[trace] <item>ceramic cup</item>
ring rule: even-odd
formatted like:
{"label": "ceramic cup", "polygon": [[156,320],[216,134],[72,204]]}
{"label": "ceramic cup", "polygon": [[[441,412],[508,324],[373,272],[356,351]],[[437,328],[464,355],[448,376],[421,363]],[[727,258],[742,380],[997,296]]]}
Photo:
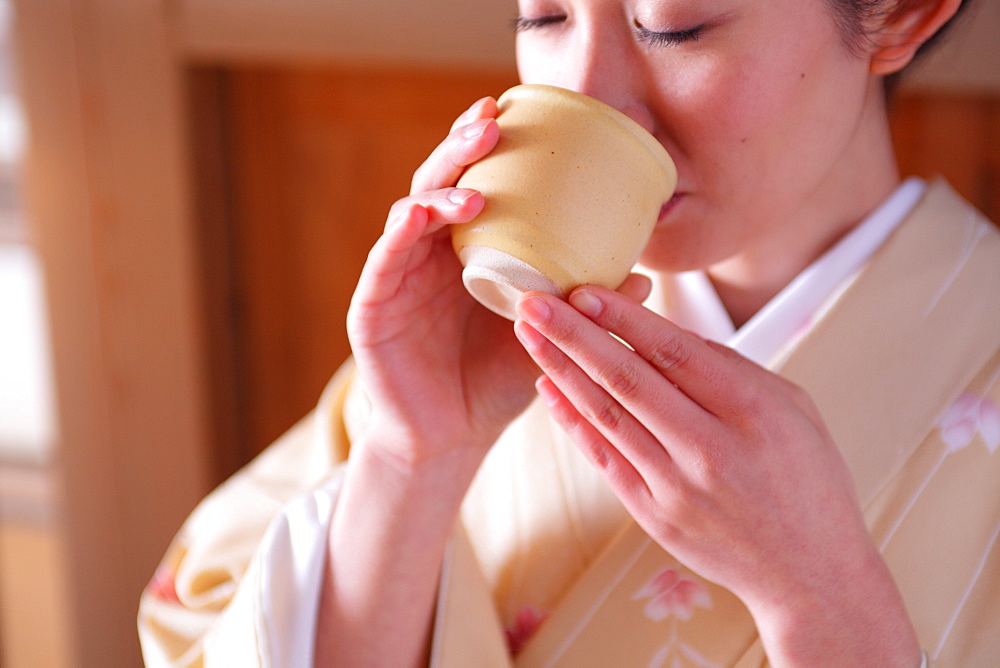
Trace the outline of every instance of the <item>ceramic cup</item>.
{"label": "ceramic cup", "polygon": [[663,205],[671,198],[677,179],[675,166],[663,146],[636,122],[614,108],[585,95],[552,86],[520,85],[505,92],[498,100],[500,139],[492,153],[467,168],[457,185],[482,191],[486,205],[473,222],[452,227],[453,246],[463,265],[463,282],[472,296],[492,311],[513,320],[515,302],[522,292],[538,290],[565,297],[580,284],[596,284],[615,290],[627,277],[649,239]]}

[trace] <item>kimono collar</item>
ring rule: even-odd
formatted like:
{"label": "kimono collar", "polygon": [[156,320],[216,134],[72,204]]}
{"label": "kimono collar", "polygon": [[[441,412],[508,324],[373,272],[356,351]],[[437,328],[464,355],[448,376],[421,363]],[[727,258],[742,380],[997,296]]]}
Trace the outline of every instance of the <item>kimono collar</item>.
{"label": "kimono collar", "polygon": [[705,271],[697,270],[670,275],[656,275],[646,269],[641,270],[654,280],[654,291],[647,303],[653,310],[669,316],[674,322],[707,338],[724,343],[759,364],[766,364],[777,351],[792,342],[809,327],[824,304],[833,301],[857,274],[864,264],[919,201],[926,189],[926,183],[918,178],[909,178],[897,187],[888,199],[830,249],[808,267],[737,331]]}

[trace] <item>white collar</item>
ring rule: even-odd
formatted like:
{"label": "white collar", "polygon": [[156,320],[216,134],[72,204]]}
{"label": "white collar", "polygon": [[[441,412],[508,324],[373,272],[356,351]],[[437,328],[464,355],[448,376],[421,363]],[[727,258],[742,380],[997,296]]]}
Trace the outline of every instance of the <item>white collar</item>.
{"label": "white collar", "polygon": [[654,290],[648,303],[666,307],[665,311],[674,322],[706,338],[725,343],[757,363],[764,364],[780,349],[806,331],[824,305],[828,304],[846,288],[871,256],[912,209],[922,196],[926,188],[925,182],[918,178],[908,178],[885,201],[830,249],[805,269],[737,331],[707,275],[701,270],[654,276]]}

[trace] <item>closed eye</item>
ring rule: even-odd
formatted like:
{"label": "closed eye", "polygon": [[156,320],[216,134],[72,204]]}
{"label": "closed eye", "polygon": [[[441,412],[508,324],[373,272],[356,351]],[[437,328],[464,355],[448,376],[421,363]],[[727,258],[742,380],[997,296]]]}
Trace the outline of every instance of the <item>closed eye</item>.
{"label": "closed eye", "polygon": [[512,21],[512,27],[516,33],[549,27],[563,22],[567,19],[565,15],[553,15],[534,18],[527,18],[519,16]]}
{"label": "closed eye", "polygon": [[700,37],[706,26],[700,25],[686,30],[662,32],[651,31],[643,26],[636,20],[634,23],[634,30],[638,41],[657,47],[668,47],[677,46],[684,43],[697,41]]}

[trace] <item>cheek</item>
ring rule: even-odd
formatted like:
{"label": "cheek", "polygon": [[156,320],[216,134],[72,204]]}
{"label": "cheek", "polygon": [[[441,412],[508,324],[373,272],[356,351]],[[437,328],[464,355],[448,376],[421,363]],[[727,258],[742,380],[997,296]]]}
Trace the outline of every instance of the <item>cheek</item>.
{"label": "cheek", "polygon": [[538,36],[529,33],[516,36],[515,61],[520,82],[524,84],[543,84],[567,87],[568,83],[573,80],[572,58],[565,45],[558,40],[552,39],[542,39]]}
{"label": "cheek", "polygon": [[794,56],[762,53],[753,59],[717,63],[695,80],[683,81],[666,96],[673,103],[672,128],[667,130],[694,176],[704,186],[724,180],[726,189],[739,189],[742,185],[758,188],[765,182],[771,189],[780,184],[806,179],[827,160],[833,161],[839,145],[845,143],[858,114],[851,99],[860,92],[835,69],[833,59],[800,48]]}
{"label": "cheek", "polygon": [[661,117],[663,135],[667,137],[683,171],[694,172],[682,176],[682,181],[695,180],[689,187],[704,187],[735,167],[757,142],[774,114],[775,103],[761,95],[761,88],[754,84],[754,73],[746,66],[731,68],[726,62],[702,66],[698,72],[675,78],[660,94],[664,102]]}
{"label": "cheek", "polygon": [[668,51],[651,69],[655,77],[663,130],[683,151],[693,154],[703,153],[706,148],[727,142],[736,142],[751,136],[774,115],[775,102],[773,89],[775,74],[765,68],[773,66],[763,54],[754,53],[747,48],[733,48],[678,58]]}
{"label": "cheek", "polygon": [[533,83],[534,76],[535,60],[533,55],[523,43],[523,39],[520,37],[515,38],[515,63],[519,79],[521,83]]}
{"label": "cheek", "polygon": [[518,35],[515,39],[515,62],[520,82],[525,84],[532,83],[545,83],[547,78],[545,71],[554,67],[556,58],[545,58],[531,40],[522,35]]}

